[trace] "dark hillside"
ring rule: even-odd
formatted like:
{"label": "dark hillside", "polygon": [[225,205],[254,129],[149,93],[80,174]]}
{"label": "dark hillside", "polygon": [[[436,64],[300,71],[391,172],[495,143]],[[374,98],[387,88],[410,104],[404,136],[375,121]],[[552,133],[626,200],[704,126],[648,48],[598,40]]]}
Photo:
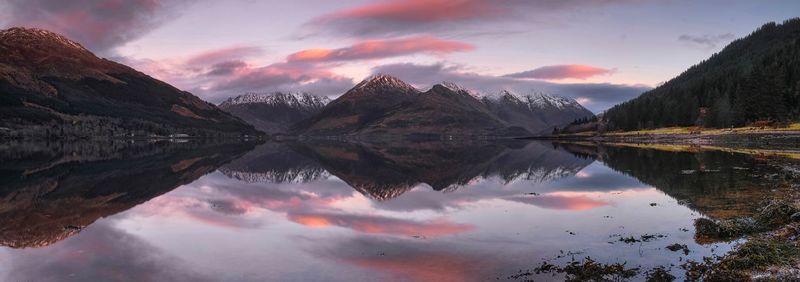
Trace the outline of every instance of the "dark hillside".
{"label": "dark hillside", "polygon": [[780,24],[772,23],[764,25],[748,36],[731,43],[720,52],[706,60],[690,68],[677,77],[635,99],[616,106],[607,111],[606,116],[611,130],[634,130],[648,128],[697,125],[717,128],[746,125],[758,121],[767,121],[776,122],[800,119],[800,17]]}

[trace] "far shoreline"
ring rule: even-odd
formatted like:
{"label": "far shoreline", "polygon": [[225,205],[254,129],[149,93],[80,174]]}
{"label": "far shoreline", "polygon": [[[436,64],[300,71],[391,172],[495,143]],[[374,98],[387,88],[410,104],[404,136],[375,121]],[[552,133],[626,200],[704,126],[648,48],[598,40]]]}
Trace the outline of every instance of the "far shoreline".
{"label": "far shoreline", "polygon": [[619,131],[600,133],[593,131],[526,137],[518,138],[528,140],[542,140],[576,142],[611,143],[646,144],[685,145],[739,147],[750,148],[800,150],[800,123],[795,123],[787,127],[781,128],[747,127],[719,129],[692,127],[674,127],[635,131]]}

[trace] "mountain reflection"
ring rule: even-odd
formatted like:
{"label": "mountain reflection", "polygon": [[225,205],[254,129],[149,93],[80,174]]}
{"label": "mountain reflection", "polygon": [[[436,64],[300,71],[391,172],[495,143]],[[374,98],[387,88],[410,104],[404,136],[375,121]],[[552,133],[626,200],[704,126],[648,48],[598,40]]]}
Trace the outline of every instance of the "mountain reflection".
{"label": "mountain reflection", "polygon": [[[416,206],[432,202],[428,199],[419,199],[417,204],[395,199],[422,184],[436,191],[453,191],[465,186],[473,186],[484,179],[495,179],[506,185],[516,182],[549,183],[546,193],[532,197],[519,192],[484,192],[484,196],[497,198],[554,209],[583,210],[604,206],[609,203],[585,196],[586,192],[604,192],[648,186],[655,187],[681,203],[706,216],[720,218],[748,215],[760,203],[752,199],[765,199],[774,193],[774,183],[764,180],[764,176],[775,172],[776,168],[771,162],[761,161],[748,155],[709,150],[682,152],[591,144],[581,144],[511,141],[357,143],[326,141],[301,143],[269,143],[261,145],[241,158],[222,167],[220,171],[228,177],[249,182],[288,183],[302,183],[321,180],[334,176],[362,194],[378,201],[385,207]],[[597,175],[577,174],[598,159],[607,166],[633,178],[607,173]]]}
{"label": "mountain reflection", "polygon": [[240,158],[220,168],[220,172],[231,178],[251,183],[260,182],[283,183],[303,183],[318,180],[330,175],[314,160],[290,149],[290,147],[283,143],[268,142],[257,147],[252,151]]}
{"label": "mountain reflection", "polygon": [[[441,218],[425,220],[366,213],[354,213],[336,208],[335,203],[350,200],[359,193],[370,199],[369,207],[389,212],[442,211],[486,200],[498,200],[554,211],[586,211],[615,205],[608,195],[622,191],[638,191],[653,187],[704,216],[722,218],[747,215],[759,205],[759,199],[767,199],[778,194],[775,181],[764,181],[778,170],[774,164],[745,155],[714,151],[676,152],[624,147],[512,141],[351,143],[317,141],[304,143],[222,144],[205,142],[173,143],[166,142],[46,143],[5,143],[0,153],[0,245],[15,248],[47,246],[76,234],[100,218],[116,214],[148,201],[155,202],[144,209],[156,213],[158,209],[182,206],[185,216],[218,226],[248,228],[262,224],[243,215],[261,209],[283,214],[286,220],[307,227],[337,227],[367,234],[437,237],[472,232],[475,226]],[[203,188],[186,195],[162,195],[188,183]],[[217,169],[220,173],[197,179]]]}
{"label": "mountain reflection", "polygon": [[181,185],[190,183],[251,149],[254,145],[240,144],[233,145],[193,142],[177,144],[167,142],[143,143],[111,142],[36,143],[5,143],[0,154],[0,208],[0,245],[16,248],[40,247],[49,245],[74,235],[98,219],[124,211],[161,195]]}
{"label": "mountain reflection", "polygon": [[265,144],[238,160],[224,166],[220,170],[227,176],[241,180],[279,183],[317,180],[331,175],[340,179],[364,195],[377,200],[393,199],[423,183],[437,191],[452,191],[482,179],[497,178],[506,183],[515,181],[546,182],[573,175],[594,161],[587,155],[577,155],[548,143],[515,141],[501,142],[476,141],[463,143],[430,142],[355,143],[327,142]]}
{"label": "mountain reflection", "polygon": [[[763,200],[779,195],[785,176],[779,172],[786,166],[778,161],[725,152],[694,150],[683,152],[592,144],[506,141],[357,143],[320,142],[225,145],[213,143],[94,143],[12,144],[0,150],[0,245],[0,259],[9,265],[0,275],[11,281],[47,281],[75,275],[76,280],[114,280],[116,274],[143,280],[250,281],[332,280],[336,281],[391,280],[493,280],[565,253],[578,252],[610,262],[620,259],[645,267],[698,259],[729,248],[726,242],[704,245],[692,236],[693,220],[699,217],[723,218],[746,215]],[[618,240],[647,234],[664,235],[663,239],[632,245]],[[691,254],[665,252],[664,246],[674,243],[687,244]]]}

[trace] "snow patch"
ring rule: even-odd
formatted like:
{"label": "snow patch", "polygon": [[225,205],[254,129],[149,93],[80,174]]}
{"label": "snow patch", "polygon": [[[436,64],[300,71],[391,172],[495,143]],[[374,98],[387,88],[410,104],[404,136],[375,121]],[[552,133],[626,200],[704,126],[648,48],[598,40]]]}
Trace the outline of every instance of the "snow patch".
{"label": "snow patch", "polygon": [[298,108],[304,108],[309,107],[320,108],[328,104],[330,100],[328,97],[312,95],[307,93],[290,93],[274,92],[269,94],[249,93],[229,99],[220,104],[220,107],[225,107],[234,105],[253,104],[284,105],[286,105]]}
{"label": "snow patch", "polygon": [[526,104],[531,110],[554,108],[561,110],[569,108],[577,108],[582,109],[583,107],[576,101],[572,99],[548,94],[540,92],[535,92],[525,95],[520,95],[507,90],[503,90],[498,93],[493,93],[484,95],[483,98],[493,101],[499,101],[504,100],[509,102],[522,103]]}
{"label": "snow patch", "polygon": [[36,28],[26,28],[16,27],[0,31],[0,41],[4,41],[12,39],[24,39],[27,41],[48,41],[60,43],[62,45],[88,52],[88,50],[78,43],[67,38],[61,35],[47,30]]}
{"label": "snow patch", "polygon": [[395,77],[389,75],[381,74],[377,74],[363,81],[356,85],[353,89],[364,90],[369,90],[384,89],[388,88],[404,90],[410,92],[419,92],[416,88],[405,82]]}

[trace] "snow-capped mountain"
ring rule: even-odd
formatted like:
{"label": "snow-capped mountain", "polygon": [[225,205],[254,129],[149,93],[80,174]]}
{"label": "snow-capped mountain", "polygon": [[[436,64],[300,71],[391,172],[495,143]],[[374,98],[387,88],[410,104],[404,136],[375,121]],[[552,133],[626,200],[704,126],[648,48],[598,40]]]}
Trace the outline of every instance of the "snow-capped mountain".
{"label": "snow-capped mountain", "polygon": [[31,43],[38,42],[48,42],[52,45],[54,43],[81,51],[90,52],[80,44],[61,35],[47,30],[36,28],[11,28],[4,30],[0,30],[0,40],[4,41],[13,40],[19,42],[23,41]]}
{"label": "snow-capped mountain", "polygon": [[329,173],[323,169],[311,169],[301,168],[293,170],[257,172],[237,171],[228,169],[224,167],[218,170],[227,177],[249,183],[306,183],[323,179],[329,177]]}
{"label": "snow-capped mountain", "polygon": [[503,120],[511,124],[521,126],[534,133],[546,133],[550,131],[555,127],[561,127],[577,119],[594,116],[594,114],[572,99],[537,92],[525,95],[519,95],[506,90],[494,94],[486,95],[481,98],[482,102],[495,114]]}
{"label": "snow-capped mountain", "polygon": [[427,91],[423,92],[397,78],[386,75],[376,75],[365,80],[329,104],[315,116],[299,124],[292,132],[304,135],[355,135],[372,136],[377,135],[400,136],[527,136],[532,134],[517,126],[508,126],[492,114],[481,101],[462,88],[452,84],[445,85],[437,84]]}
{"label": "snow-capped mountain", "polygon": [[528,104],[532,109],[538,109],[550,107],[554,107],[560,109],[564,109],[570,107],[583,108],[577,101],[559,96],[555,96],[539,92],[528,95],[522,97]]}
{"label": "snow-capped mountain", "polygon": [[230,98],[219,105],[222,106],[228,107],[236,105],[251,104],[286,105],[298,108],[317,109],[325,106],[330,100],[328,97],[312,95],[307,93],[289,93],[276,92],[268,94],[248,93],[236,97]]}
{"label": "snow-capped mountain", "polygon": [[361,82],[351,89],[348,93],[370,93],[385,94],[384,90],[389,90],[407,93],[420,92],[415,87],[395,77],[383,74],[377,74]]}
{"label": "snow-capped mountain", "polygon": [[453,83],[438,84],[423,92],[397,78],[386,75],[376,75],[363,81],[340,97],[328,104],[317,114],[293,127],[292,133],[307,135],[378,135],[471,136],[525,136],[552,132],[553,128],[562,126],[580,118],[594,115],[575,101],[571,99],[540,93],[520,95],[505,91],[490,95],[481,95]]}
{"label": "snow-capped mountain", "polygon": [[480,94],[474,90],[463,87],[453,82],[446,81],[441,83],[441,85],[455,92],[467,94],[474,97],[479,98]]}
{"label": "snow-capped mountain", "polygon": [[503,90],[499,92],[492,94],[478,95],[487,100],[492,100],[496,101],[501,100],[507,100],[525,104],[531,110],[545,109],[554,108],[558,109],[577,108],[584,108],[578,102],[572,99],[540,92],[534,92],[529,94],[523,95],[511,92],[507,90]]}
{"label": "snow-capped mountain", "polygon": [[322,96],[317,96],[306,93],[289,93],[276,92],[267,94],[249,93],[229,99],[220,104],[220,108],[244,120],[253,125],[258,129],[268,134],[283,133],[292,125],[317,113],[326,105],[330,102],[329,98]]}

